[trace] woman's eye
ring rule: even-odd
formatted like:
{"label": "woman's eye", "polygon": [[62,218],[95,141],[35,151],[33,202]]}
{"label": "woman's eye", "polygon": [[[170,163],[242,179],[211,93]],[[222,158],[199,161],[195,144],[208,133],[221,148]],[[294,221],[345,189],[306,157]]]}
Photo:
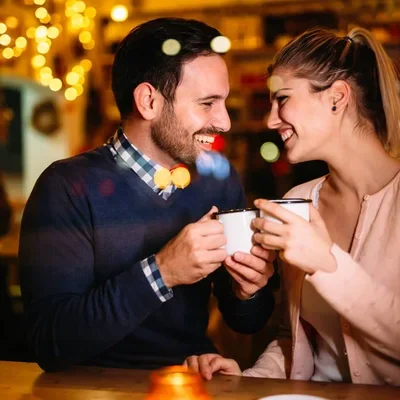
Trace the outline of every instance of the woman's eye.
{"label": "woman's eye", "polygon": [[289,96],[281,96],[277,97],[277,100],[280,105],[284,104],[286,101],[288,97]]}

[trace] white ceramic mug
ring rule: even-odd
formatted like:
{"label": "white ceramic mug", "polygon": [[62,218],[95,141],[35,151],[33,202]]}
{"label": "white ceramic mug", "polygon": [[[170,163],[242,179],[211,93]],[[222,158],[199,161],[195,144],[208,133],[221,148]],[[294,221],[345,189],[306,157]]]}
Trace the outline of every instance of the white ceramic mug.
{"label": "white ceramic mug", "polygon": [[249,253],[254,244],[253,243],[252,239],[254,232],[251,227],[251,221],[255,218],[259,216],[259,209],[232,209],[234,210],[229,210],[218,212],[214,214],[215,218],[221,222],[224,227],[224,231],[227,241],[224,247],[229,255],[232,255],[238,251]]}
{"label": "white ceramic mug", "polygon": [[[286,209],[300,216],[307,221],[311,220],[310,219],[310,207],[311,199],[293,198],[283,198],[285,199],[268,200],[268,201],[276,203],[280,205]],[[267,220],[278,223],[282,223],[283,222],[275,218],[261,210],[259,215]]]}

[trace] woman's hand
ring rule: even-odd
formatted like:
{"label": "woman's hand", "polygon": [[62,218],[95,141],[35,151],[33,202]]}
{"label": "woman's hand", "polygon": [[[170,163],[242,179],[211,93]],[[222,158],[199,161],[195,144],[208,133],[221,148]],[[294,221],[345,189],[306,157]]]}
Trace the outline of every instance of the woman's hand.
{"label": "woman's hand", "polygon": [[209,380],[212,378],[213,373],[218,372],[225,375],[241,375],[241,370],[239,366],[235,360],[225,358],[218,354],[211,353],[198,356],[190,356],[185,360],[183,365],[194,371],[199,373],[204,379]]}
{"label": "woman's hand", "polygon": [[256,218],[253,222],[253,227],[261,231],[254,234],[254,240],[266,249],[275,249],[279,251],[279,256],[284,262],[297,267],[310,274],[320,270],[331,272],[335,271],[337,267],[335,258],[331,253],[332,241],[325,224],[317,209],[310,205],[310,222],[282,207],[278,204],[262,199],[257,199],[254,203],[256,207],[268,214],[282,221],[282,224],[269,221],[263,218]]}

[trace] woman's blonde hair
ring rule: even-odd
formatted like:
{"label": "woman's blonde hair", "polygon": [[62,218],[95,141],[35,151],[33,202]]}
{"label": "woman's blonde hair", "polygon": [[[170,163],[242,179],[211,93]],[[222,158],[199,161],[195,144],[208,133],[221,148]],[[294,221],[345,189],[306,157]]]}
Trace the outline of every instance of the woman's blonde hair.
{"label": "woman's blonde hair", "polygon": [[277,54],[272,63],[268,68],[268,74],[272,75],[277,68],[289,69],[294,72],[296,77],[310,80],[312,92],[318,92],[328,89],[337,80],[344,80],[351,86],[356,106],[362,122],[369,121],[373,126],[381,142],[387,151],[394,157],[400,157],[400,103],[398,87],[398,77],[392,61],[381,45],[368,30],[358,27],[353,29],[344,37],[338,37],[333,32],[323,29],[317,28],[304,33],[290,42]]}

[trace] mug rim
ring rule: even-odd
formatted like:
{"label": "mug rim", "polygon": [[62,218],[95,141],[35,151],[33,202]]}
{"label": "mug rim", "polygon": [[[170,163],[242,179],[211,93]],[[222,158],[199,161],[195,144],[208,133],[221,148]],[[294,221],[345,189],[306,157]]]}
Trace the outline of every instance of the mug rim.
{"label": "mug rim", "polygon": [[259,211],[259,209],[257,208],[239,208],[241,209],[236,209],[224,210],[217,212],[213,213],[214,216],[228,214],[243,212],[252,211]]}
{"label": "mug rim", "polygon": [[292,204],[307,203],[311,203],[312,201],[311,199],[297,198],[285,198],[281,199],[272,199],[267,201],[272,202],[280,204]]}

